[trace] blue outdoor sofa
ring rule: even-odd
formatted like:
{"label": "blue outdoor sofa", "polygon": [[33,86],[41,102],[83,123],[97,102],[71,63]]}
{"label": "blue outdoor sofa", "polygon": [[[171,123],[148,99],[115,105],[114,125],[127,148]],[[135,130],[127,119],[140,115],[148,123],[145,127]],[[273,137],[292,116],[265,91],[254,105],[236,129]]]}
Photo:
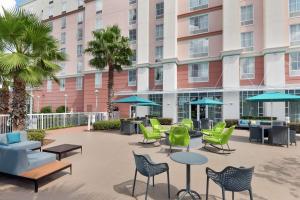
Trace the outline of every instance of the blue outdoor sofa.
{"label": "blue outdoor sofa", "polygon": [[72,165],[69,163],[60,161],[56,161],[56,156],[55,154],[37,151],[32,150],[41,148],[41,142],[29,141],[27,139],[27,134],[23,132],[20,136],[21,141],[13,143],[8,142],[7,134],[0,134],[0,173],[5,175],[24,179],[29,180],[34,182],[35,188],[35,192],[38,192],[38,181],[43,178],[70,167],[70,173],[72,169]]}

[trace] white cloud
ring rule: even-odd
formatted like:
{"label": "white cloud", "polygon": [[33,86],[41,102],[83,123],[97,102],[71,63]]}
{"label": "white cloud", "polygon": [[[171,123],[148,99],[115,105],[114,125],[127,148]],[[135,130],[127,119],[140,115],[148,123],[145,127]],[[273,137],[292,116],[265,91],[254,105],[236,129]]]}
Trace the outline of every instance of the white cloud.
{"label": "white cloud", "polygon": [[6,8],[7,9],[12,8],[16,6],[16,0],[0,0],[0,16],[3,12],[2,7]]}

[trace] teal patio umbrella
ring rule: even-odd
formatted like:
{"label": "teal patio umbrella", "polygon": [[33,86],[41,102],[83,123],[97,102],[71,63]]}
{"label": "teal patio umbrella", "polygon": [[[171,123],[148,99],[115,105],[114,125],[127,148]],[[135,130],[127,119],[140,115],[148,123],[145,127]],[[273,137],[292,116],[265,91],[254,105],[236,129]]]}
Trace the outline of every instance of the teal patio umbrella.
{"label": "teal patio umbrella", "polygon": [[150,103],[139,103],[135,105],[137,106],[161,106],[161,105],[154,102]]}
{"label": "teal patio umbrella", "polygon": [[289,94],[277,92],[267,92],[262,94],[261,94],[251,97],[250,97],[246,99],[247,101],[258,102],[271,102],[271,116],[272,114],[273,106],[272,102],[288,102],[288,103],[292,101],[300,101],[300,96]]}
{"label": "teal patio umbrella", "polygon": [[203,99],[199,99],[195,101],[190,102],[190,105],[197,105],[197,118],[198,122],[200,120],[199,109],[199,105],[203,105],[206,106],[205,118],[208,118],[208,106],[224,105],[223,104],[223,102],[216,100],[208,98],[201,98]]}

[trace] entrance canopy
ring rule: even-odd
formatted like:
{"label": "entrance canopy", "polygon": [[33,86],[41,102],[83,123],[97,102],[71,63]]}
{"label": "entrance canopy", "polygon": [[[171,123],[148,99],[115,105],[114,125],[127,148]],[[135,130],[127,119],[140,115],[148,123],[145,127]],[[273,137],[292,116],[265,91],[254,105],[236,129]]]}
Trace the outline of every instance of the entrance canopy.
{"label": "entrance canopy", "polygon": [[264,102],[285,102],[296,101],[300,101],[300,96],[288,94],[277,92],[267,92],[269,93],[264,93],[256,96],[250,97],[246,99],[247,101]]}
{"label": "entrance canopy", "polygon": [[215,100],[208,98],[202,98],[204,99],[200,99],[196,101],[190,102],[191,105],[223,105],[223,103],[221,101]]}

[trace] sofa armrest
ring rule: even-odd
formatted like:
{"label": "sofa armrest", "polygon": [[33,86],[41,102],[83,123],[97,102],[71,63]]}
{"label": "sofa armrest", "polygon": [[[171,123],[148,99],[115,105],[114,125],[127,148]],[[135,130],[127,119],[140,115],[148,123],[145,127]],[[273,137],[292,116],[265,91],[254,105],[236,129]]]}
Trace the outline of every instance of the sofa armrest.
{"label": "sofa armrest", "polygon": [[27,157],[27,151],[23,149],[13,149],[8,147],[4,148],[4,147],[0,149],[0,164],[1,162],[0,168],[0,172],[6,173],[8,174],[17,175],[27,170],[29,165],[29,163]]}

